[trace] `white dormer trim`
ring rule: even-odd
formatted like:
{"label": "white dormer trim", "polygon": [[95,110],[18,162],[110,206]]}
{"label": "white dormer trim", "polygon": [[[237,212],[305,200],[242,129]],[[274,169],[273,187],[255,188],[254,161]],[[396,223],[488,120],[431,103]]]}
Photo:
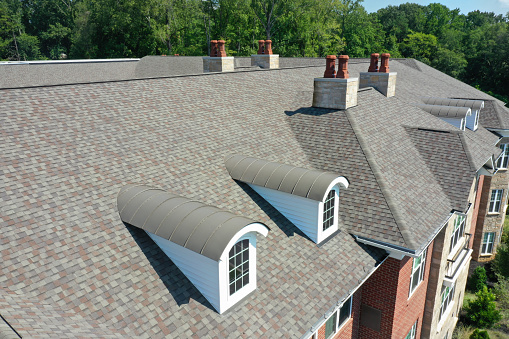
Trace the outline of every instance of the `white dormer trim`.
{"label": "white dormer trim", "polygon": [[[268,233],[267,227],[259,223],[253,223],[248,225],[235,234],[229,242],[221,256],[218,262],[149,232],[146,232],[163,251],[191,282],[212,306],[221,314],[233,306],[247,295],[255,290],[257,285],[256,280],[256,232],[266,237]],[[249,284],[230,296],[229,291],[228,262],[228,254],[233,245],[244,239],[249,240]]]}

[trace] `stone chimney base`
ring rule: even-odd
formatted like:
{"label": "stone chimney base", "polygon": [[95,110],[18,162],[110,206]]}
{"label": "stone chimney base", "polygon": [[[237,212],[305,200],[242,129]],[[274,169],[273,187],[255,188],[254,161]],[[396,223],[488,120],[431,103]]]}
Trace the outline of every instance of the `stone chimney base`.
{"label": "stone chimney base", "polygon": [[315,78],[314,80],[313,107],[336,109],[346,109],[357,105],[357,94],[359,83],[359,78],[350,78],[346,79],[340,78]]}
{"label": "stone chimney base", "polygon": [[388,73],[374,72],[360,72],[360,88],[373,87],[381,93],[387,97],[395,96],[396,79],[397,73],[395,72]]}
{"label": "stone chimney base", "polygon": [[234,71],[234,57],[203,57],[203,73],[212,72],[230,72]]}
{"label": "stone chimney base", "polygon": [[274,69],[279,68],[279,55],[277,54],[258,54],[256,55],[251,55],[251,66],[258,66],[265,69]]}

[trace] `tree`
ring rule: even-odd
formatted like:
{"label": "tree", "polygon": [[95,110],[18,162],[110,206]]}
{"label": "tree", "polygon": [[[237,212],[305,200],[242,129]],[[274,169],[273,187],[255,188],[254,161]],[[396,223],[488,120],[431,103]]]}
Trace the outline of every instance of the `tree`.
{"label": "tree", "polygon": [[490,328],[496,323],[502,319],[502,317],[499,311],[496,307],[495,299],[495,295],[489,291],[485,285],[482,290],[478,291],[474,300],[469,301],[466,307],[466,316],[469,321],[476,326],[480,328]]}
{"label": "tree", "polygon": [[490,339],[490,337],[487,331],[485,330],[480,331],[479,329],[475,329],[473,333],[471,334],[469,338],[472,339]]}
{"label": "tree", "polygon": [[503,309],[509,309],[509,278],[507,278],[498,274],[497,275],[497,279],[498,281],[494,284],[494,288],[493,290],[495,295],[496,295],[499,306]]}
{"label": "tree", "polygon": [[438,43],[437,38],[433,35],[416,32],[410,34],[405,38],[403,43],[400,45],[400,49],[404,57],[414,58],[428,64],[433,60],[437,52],[438,48]]}
{"label": "tree", "polygon": [[509,278],[509,246],[506,244],[500,244],[497,249],[497,253],[493,262],[493,265],[495,273],[506,278]]}
{"label": "tree", "polygon": [[482,266],[478,266],[474,271],[471,277],[470,276],[469,286],[471,290],[475,293],[483,289],[486,285],[487,280],[487,276],[485,268]]}

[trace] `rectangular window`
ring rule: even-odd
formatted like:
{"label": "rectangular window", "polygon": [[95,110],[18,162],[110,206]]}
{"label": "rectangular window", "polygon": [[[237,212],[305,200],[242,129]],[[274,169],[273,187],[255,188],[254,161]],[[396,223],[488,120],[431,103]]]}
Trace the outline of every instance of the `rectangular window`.
{"label": "rectangular window", "polygon": [[482,249],[481,254],[492,254],[493,247],[494,243],[495,236],[495,232],[487,232],[489,233],[484,233],[482,244]]}
{"label": "rectangular window", "polygon": [[334,215],[335,195],[335,191],[331,190],[328,195],[324,203],[323,216],[323,231],[327,230],[329,228],[334,225]]}
{"label": "rectangular window", "polygon": [[449,287],[444,286],[442,289],[441,297],[441,301],[440,318],[441,319],[447,310],[453,299],[455,286]]}
{"label": "rectangular window", "polygon": [[454,230],[451,236],[450,250],[449,252],[451,253],[454,247],[463,236],[465,227],[465,221],[466,217],[461,215],[457,215],[454,224]]}
{"label": "rectangular window", "polygon": [[229,253],[229,290],[231,296],[240,289],[249,283],[249,240],[245,239],[238,242],[232,247]]}
{"label": "rectangular window", "polygon": [[509,144],[501,144],[500,147],[501,148],[503,152],[502,153],[498,159],[497,163],[497,167],[502,169],[506,169],[508,168],[509,156]]}
{"label": "rectangular window", "polygon": [[416,335],[418,320],[416,320],[416,321],[413,325],[409,332],[404,339],[416,339]]}
{"label": "rectangular window", "polygon": [[499,213],[502,199],[503,190],[502,189],[498,189],[496,190],[492,190],[492,191],[489,208],[489,212],[492,213]]}
{"label": "rectangular window", "polygon": [[425,266],[427,249],[423,251],[423,253],[418,257],[413,259],[412,270],[410,288],[410,294],[414,293],[413,292],[419,284],[423,279],[424,278]]}
{"label": "rectangular window", "polygon": [[327,339],[331,337],[338,332],[344,323],[351,317],[352,297],[345,301],[343,305],[331,315],[325,324],[325,338]]}
{"label": "rectangular window", "polygon": [[325,337],[326,339],[331,337],[332,335],[336,333],[337,311],[333,313],[333,315],[326,321],[325,332]]}

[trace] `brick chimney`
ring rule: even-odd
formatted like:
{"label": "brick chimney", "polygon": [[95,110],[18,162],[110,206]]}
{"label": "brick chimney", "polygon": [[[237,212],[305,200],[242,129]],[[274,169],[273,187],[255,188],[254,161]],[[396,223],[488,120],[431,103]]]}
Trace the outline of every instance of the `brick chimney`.
{"label": "brick chimney", "polygon": [[216,40],[211,40],[210,57],[217,57],[218,49],[218,41]]}
{"label": "brick chimney", "polygon": [[203,72],[229,72],[234,71],[234,57],[226,57],[225,44],[225,40],[211,40],[210,42],[211,46],[210,50],[211,50],[210,56],[203,57]]}
{"label": "brick chimney", "polygon": [[349,78],[348,67],[349,56],[345,55],[338,56],[338,71],[335,78],[333,75],[335,72],[335,56],[329,55],[326,59],[326,68],[323,78],[314,78],[313,107],[336,109],[347,109],[357,105],[357,94],[359,83],[359,78]]}
{"label": "brick chimney", "polygon": [[273,54],[272,49],[272,40],[258,40],[259,47],[256,55],[251,55],[251,66],[257,66],[266,69],[270,69],[279,68],[279,55]]}
{"label": "brick chimney", "polygon": [[327,55],[326,60],[326,69],[324,73],[324,78],[336,78],[336,72],[335,68],[336,60],[336,56],[334,55]]}
{"label": "brick chimney", "polygon": [[381,56],[381,66],[378,71],[378,53],[371,54],[371,59],[370,66],[367,72],[360,72],[360,88],[370,87],[374,88],[387,97],[395,96],[396,80],[397,72],[389,72],[389,63],[390,53],[383,53]]}
{"label": "brick chimney", "polygon": [[258,40],[259,47],[258,50],[257,54],[259,55],[264,54],[265,44],[265,40]]}

